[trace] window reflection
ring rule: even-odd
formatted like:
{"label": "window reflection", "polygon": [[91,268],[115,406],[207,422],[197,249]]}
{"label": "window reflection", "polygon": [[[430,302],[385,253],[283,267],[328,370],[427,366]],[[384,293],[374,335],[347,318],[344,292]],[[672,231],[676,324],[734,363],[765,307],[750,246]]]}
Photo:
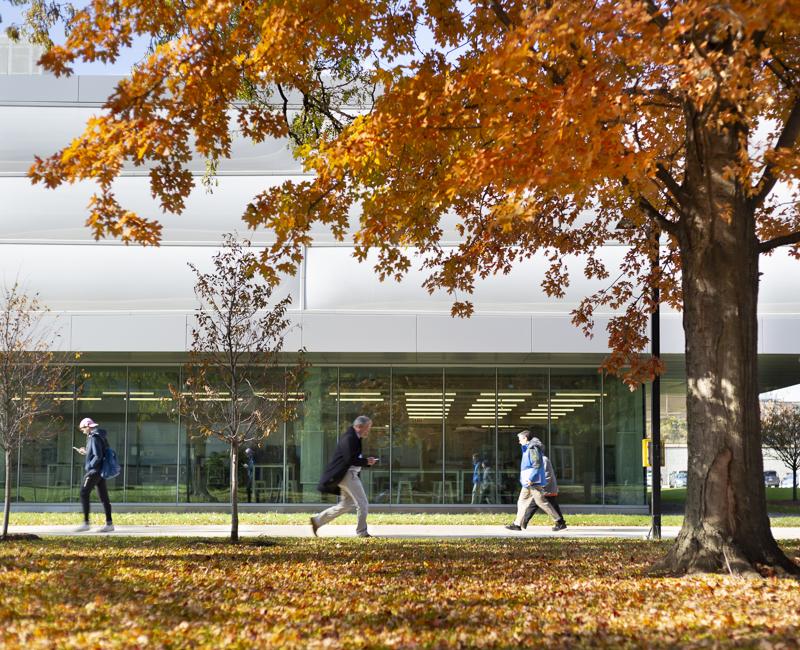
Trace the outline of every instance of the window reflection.
{"label": "window reflection", "polygon": [[[551,369],[550,393],[551,440],[547,452],[552,460],[559,484],[559,502],[564,503],[582,503],[589,504],[602,503],[601,414],[601,378],[596,370],[571,370]],[[543,402],[539,408],[544,408],[548,405]]]}
{"label": "window reflection", "polygon": [[437,503],[436,483],[442,483],[443,453],[443,419],[449,412],[456,396],[451,391],[443,391],[443,372],[441,368],[401,368],[393,370],[393,434],[391,500],[393,504]]}
{"label": "window reflection", "polygon": [[[127,369],[102,366],[78,367],[76,374],[75,423],[86,417],[91,417],[101,428],[106,430],[109,444],[116,452],[123,471],[118,477],[106,481],[111,502],[125,500],[124,483],[126,469],[125,444]],[[73,475],[75,486],[79,484],[84,474],[84,457],[76,453],[73,457],[75,461]],[[86,438],[79,430],[75,435],[76,447],[86,446]],[[96,490],[92,492],[92,499],[97,500]]]}
{"label": "window reflection", "polygon": [[340,433],[337,414],[338,367],[310,367],[306,374],[303,393],[288,396],[301,404],[297,418],[286,425],[286,465],[287,501],[291,503],[307,503],[332,502],[335,498],[331,495],[320,496],[317,485],[325,464],[332,454]]}
{"label": "window reflection", "polygon": [[[284,464],[284,445],[285,425],[281,424],[264,439],[246,444],[239,451],[238,485],[240,503],[279,503],[285,501],[284,484],[285,469]],[[261,393],[274,405],[282,400],[285,387],[285,377],[282,371],[275,369],[270,369],[258,379],[263,383],[258,386],[256,392]],[[302,403],[302,393],[293,393],[287,397],[294,403]],[[289,471],[293,481],[288,489],[297,491],[293,468]]]}
{"label": "window reflection", "polygon": [[605,504],[642,504],[645,498],[643,477],[641,440],[643,436],[642,389],[631,392],[618,378],[606,377],[604,383],[603,413],[604,417],[604,466]]}
{"label": "window reflection", "polygon": [[177,500],[178,459],[177,455],[178,435],[178,417],[169,388],[170,383],[176,387],[179,383],[179,374],[177,369],[131,367],[129,374],[127,446],[126,461],[126,500],[130,502],[171,502]]}
{"label": "window reflection", "polygon": [[[248,492],[248,469],[244,448],[240,449],[240,501],[256,503],[317,503],[335,498],[319,494],[316,484],[342,432],[358,414],[373,418],[373,431],[364,444],[364,453],[382,459],[362,479],[372,504],[512,504],[517,500],[520,452],[515,433],[529,427],[544,443],[558,475],[562,503],[644,504],[643,477],[641,467],[641,391],[631,392],[615,378],[601,379],[595,368],[451,367],[310,367],[303,389],[288,396],[299,405],[298,415],[253,449],[251,486]],[[76,424],[82,417],[92,417],[105,429],[123,467],[123,474],[108,482],[113,501],[164,503],[226,503],[229,497],[230,466],[228,445],[214,437],[193,436],[185,420],[174,414],[169,384],[180,385],[179,366],[121,367],[77,366],[59,399],[63,422],[52,435],[28,441],[14,465],[13,497],[32,503],[75,501],[85,459],[71,450],[86,443]]]}
{"label": "window reflection", "polygon": [[371,468],[362,471],[361,477],[368,499],[374,503],[389,503],[390,489],[389,479],[390,459],[390,414],[391,409],[390,396],[390,372],[388,368],[351,368],[341,367],[339,375],[339,385],[338,404],[340,433],[350,426],[355,418],[360,415],[366,415],[374,421],[369,435],[362,443],[363,455],[379,458],[379,462]]}
{"label": "window reflection", "polygon": [[496,403],[495,377],[494,368],[457,369],[445,368],[446,399],[445,438],[445,469],[443,477],[433,483],[434,498],[437,503],[488,504],[496,502],[495,459],[495,424],[498,411],[505,416],[509,413],[509,406],[504,402],[499,408]]}
{"label": "window reflection", "polygon": [[34,423],[35,434],[25,444],[21,452],[19,468],[19,500],[25,502],[67,502],[78,496],[73,487],[81,477],[73,478],[73,457],[78,458],[72,447],[84,445],[85,439],[81,433],[77,432],[80,437],[76,440],[76,427],[73,421],[73,372],[67,372],[62,387],[46,397],[54,400],[55,418],[48,416]]}
{"label": "window reflection", "polygon": [[519,478],[521,451],[517,435],[521,431],[529,428],[546,446],[548,442],[548,416],[547,411],[548,389],[548,375],[546,369],[498,368],[498,403],[500,407],[498,434],[498,470],[497,474],[498,502],[504,504],[515,504],[520,490]]}

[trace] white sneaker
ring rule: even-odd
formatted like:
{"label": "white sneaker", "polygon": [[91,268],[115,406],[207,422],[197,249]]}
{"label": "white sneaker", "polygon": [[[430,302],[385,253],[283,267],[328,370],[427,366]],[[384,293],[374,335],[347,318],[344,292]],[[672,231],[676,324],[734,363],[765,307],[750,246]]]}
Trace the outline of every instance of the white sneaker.
{"label": "white sneaker", "polygon": [[90,530],[90,524],[88,523],[84,523],[74,529],[73,532],[84,532]]}
{"label": "white sneaker", "polygon": [[94,532],[101,533],[113,532],[115,529],[113,524],[106,524],[98,529]]}

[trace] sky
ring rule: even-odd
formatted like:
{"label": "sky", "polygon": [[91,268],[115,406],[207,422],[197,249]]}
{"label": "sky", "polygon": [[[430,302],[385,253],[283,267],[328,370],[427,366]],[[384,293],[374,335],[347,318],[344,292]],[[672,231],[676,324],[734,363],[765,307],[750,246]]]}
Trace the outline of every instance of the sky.
{"label": "sky", "polygon": [[[147,46],[147,39],[141,38],[135,41],[133,47],[123,51],[117,62],[106,64],[98,62],[90,63],[78,61],[73,65],[74,73],[86,75],[94,74],[125,75],[129,73],[133,65],[144,56]],[[11,25],[20,25],[24,22],[23,15],[24,7],[13,6],[8,0],[0,0],[0,31],[4,32]],[[51,38],[58,44],[64,41],[64,32],[60,30],[51,34]],[[89,0],[73,0],[73,4],[79,7],[87,5]]]}

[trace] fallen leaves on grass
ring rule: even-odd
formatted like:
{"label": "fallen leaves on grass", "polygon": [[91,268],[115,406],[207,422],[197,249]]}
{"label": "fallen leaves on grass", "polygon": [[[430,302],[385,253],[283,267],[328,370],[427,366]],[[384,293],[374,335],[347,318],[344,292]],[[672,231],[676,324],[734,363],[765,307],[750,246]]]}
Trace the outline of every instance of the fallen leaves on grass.
{"label": "fallen leaves on grass", "polygon": [[[664,544],[627,540],[351,540],[282,540],[271,546],[213,544],[201,545],[196,541],[110,538],[10,543],[0,545],[0,632],[5,647],[126,648],[228,647],[337,648],[577,647],[620,647],[729,646],[798,647],[800,583],[787,579],[746,580],[727,576],[649,578],[643,570],[667,549]],[[786,547],[791,556],[800,553],[800,544],[793,542]]]}

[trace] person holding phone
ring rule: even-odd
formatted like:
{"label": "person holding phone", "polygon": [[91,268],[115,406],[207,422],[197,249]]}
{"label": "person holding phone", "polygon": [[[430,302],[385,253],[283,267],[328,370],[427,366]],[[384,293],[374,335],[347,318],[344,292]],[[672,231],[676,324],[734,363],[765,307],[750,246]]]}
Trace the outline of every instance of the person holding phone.
{"label": "person holding phone", "polygon": [[316,537],[319,528],[342,514],[356,509],[358,517],[356,533],[359,537],[371,537],[367,528],[368,500],[360,479],[361,468],[373,466],[380,459],[373,457],[364,458],[362,454],[362,439],[368,437],[373,421],[364,414],[356,418],[351,426],[340,437],[332,458],[326,467],[318,485],[319,492],[340,495],[339,503],[310,518],[313,533]]}
{"label": "person holding phone", "polygon": [[104,454],[109,444],[106,431],[100,428],[92,419],[87,417],[80,422],[79,428],[87,437],[87,443],[85,447],[72,447],[80,454],[86,456],[84,466],[85,472],[80,491],[80,498],[85,522],[76,528],[74,532],[82,532],[90,529],[89,517],[90,511],[90,497],[92,490],[96,488],[105,512],[106,524],[95,532],[112,532],[114,529],[111,506],[106,481],[101,474]]}

